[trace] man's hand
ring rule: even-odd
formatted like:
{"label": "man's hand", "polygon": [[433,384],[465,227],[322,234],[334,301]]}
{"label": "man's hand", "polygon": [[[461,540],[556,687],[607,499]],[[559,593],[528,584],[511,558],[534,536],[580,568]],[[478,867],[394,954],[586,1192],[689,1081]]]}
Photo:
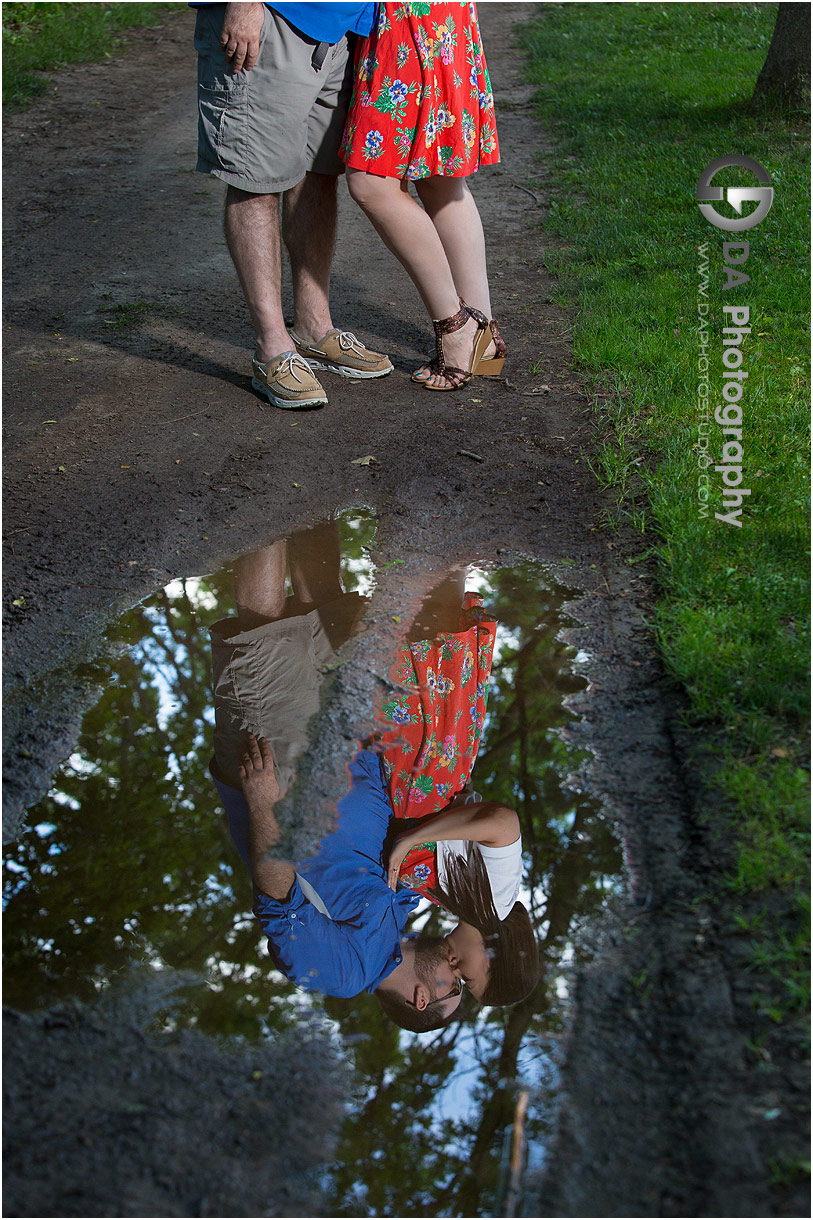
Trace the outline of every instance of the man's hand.
{"label": "man's hand", "polygon": [[280,837],[273,811],[274,806],[281,796],[281,789],[275,773],[270,745],[266,739],[249,734],[245,752],[238,769],[243,790],[250,812],[261,815],[265,823],[276,830],[276,836],[268,842],[270,846],[276,843]]}
{"label": "man's hand", "polygon": [[389,855],[387,880],[389,888],[396,891],[398,882],[400,868],[408,852],[422,840],[411,830],[403,833],[394,839]]}
{"label": "man's hand", "polygon": [[259,52],[259,42],[264,20],[265,8],[264,3],[250,3],[226,3],[224,22],[219,40],[226,60],[231,64],[234,73],[244,70],[249,71],[255,66]]}
{"label": "man's hand", "polygon": [[270,745],[265,738],[249,734],[245,752],[239,767],[239,774],[249,810],[249,849],[252,876],[256,889],[281,902],[286,899],[296,879],[295,872],[290,863],[269,857],[269,850],[280,840],[280,832],[273,805],[280,799],[281,791],[274,770]]}

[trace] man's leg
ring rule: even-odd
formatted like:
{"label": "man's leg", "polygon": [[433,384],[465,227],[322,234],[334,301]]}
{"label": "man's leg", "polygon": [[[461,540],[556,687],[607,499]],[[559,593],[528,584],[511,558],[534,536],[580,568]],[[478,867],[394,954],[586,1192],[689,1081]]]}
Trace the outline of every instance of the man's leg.
{"label": "man's leg", "polygon": [[235,563],[233,572],[239,629],[242,633],[285,616],[285,581],[287,561],[287,546],[284,539],[251,552],[239,558]]}
{"label": "man's leg", "polygon": [[284,322],[281,301],[281,253],[279,207],[280,194],[253,194],[229,185],[226,194],[224,228],[229,251],[233,260],[255,330],[257,357],[262,364],[295,347]]}
{"label": "man's leg", "polygon": [[294,595],[302,606],[319,607],[341,597],[343,592],[340,576],[341,552],[338,521],[330,520],[311,527],[294,532],[288,540],[288,553],[291,583]]}
{"label": "man's leg", "polygon": [[[263,362],[294,346],[284,320],[281,301],[282,266],[280,236],[279,194],[252,194],[231,186],[227,189],[224,227],[229,250],[235,265],[256,333],[258,359]],[[283,195],[282,233],[291,259],[294,294],[294,329],[304,342],[317,342],[332,328],[329,301],[331,262],[335,243],[337,179],[331,175],[307,173],[302,181]]]}
{"label": "man's leg", "polygon": [[[250,630],[265,623],[305,612],[302,607],[314,608],[341,597],[340,564],[341,556],[338,523],[332,520],[294,532],[288,540],[281,540],[243,555],[235,562],[233,571],[237,613],[241,631]],[[285,585],[286,571],[289,567],[294,597],[298,604],[295,609],[286,599]]]}
{"label": "man's leg", "polygon": [[369,349],[350,332],[334,329],[329,302],[331,266],[336,230],[337,174],[308,171],[301,182],[286,192],[283,198],[283,238],[291,260],[294,299],[294,322],[292,331],[299,353],[307,359],[314,370],[326,369],[347,377],[375,378],[387,375],[393,367],[387,356]]}
{"label": "man's leg", "polygon": [[333,175],[308,172],[302,181],[285,193],[283,200],[282,234],[291,262],[294,298],[294,331],[305,344],[317,343],[333,326],[329,301],[331,265],[335,242],[337,178]]}
{"label": "man's leg", "polygon": [[296,354],[295,344],[286,327],[281,304],[281,261],[279,193],[248,193],[229,184],[226,198],[224,228],[228,245],[254,326],[256,339],[253,386],[277,407],[292,408],[322,405],[328,401],[323,387],[304,360]]}

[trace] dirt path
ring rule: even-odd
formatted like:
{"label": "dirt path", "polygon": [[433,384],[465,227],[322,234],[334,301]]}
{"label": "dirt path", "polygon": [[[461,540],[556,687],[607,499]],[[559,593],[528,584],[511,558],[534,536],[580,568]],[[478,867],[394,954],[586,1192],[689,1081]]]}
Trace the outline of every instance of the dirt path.
{"label": "dirt path", "polygon": [[[221,233],[222,186],[194,172],[196,118],[190,15],[183,11],[165,29],[146,31],[127,57],[62,73],[52,96],[6,124],[6,537],[7,689],[30,685],[86,651],[111,603],[130,604],[181,568],[211,570],[236,552],[336,505],[360,500],[408,506],[410,515],[437,517],[471,518],[480,547],[490,541],[480,528],[483,518],[534,553],[557,559],[578,555],[598,507],[589,471],[574,464],[589,430],[577,381],[568,368],[567,321],[550,303],[538,269],[537,202],[525,189],[538,138],[528,118],[529,89],[502,73],[501,114],[505,163],[476,184],[488,232],[496,300],[512,343],[509,380],[446,396],[417,393],[404,374],[428,348],[428,326],[411,285],[342,189],[343,205],[333,291],[335,317],[391,353],[397,375],[367,386],[331,378],[329,408],[294,419],[263,406],[248,385],[251,330]],[[508,28],[518,6],[501,6],[492,36],[495,56],[511,62]],[[144,65],[160,57],[146,114],[140,96]],[[372,453],[378,464],[361,470],[352,460]],[[59,700],[50,687],[52,731]],[[462,448],[486,457],[482,463],[458,454]],[[544,373],[526,372],[543,355]],[[530,396],[545,383],[551,394]]]}
{"label": "dirt path", "polygon": [[[624,836],[633,902],[607,935],[605,951],[581,984],[563,1091],[561,1134],[549,1176],[538,1184],[540,1215],[769,1215],[775,1206],[764,1185],[763,1097],[747,1068],[728,973],[706,911],[691,900],[716,887],[717,875],[693,814],[669,727],[673,711],[645,621],[652,591],[645,570],[625,563],[641,544],[598,527],[603,505],[586,462],[593,424],[568,349],[569,320],[552,305],[539,258],[546,242],[539,223],[540,137],[512,41],[512,27],[532,6],[482,4],[481,16],[497,102],[503,163],[474,184],[488,234],[495,303],[511,351],[506,379],[443,396],[416,391],[406,374],[427,348],[427,326],[416,293],[344,192],[333,292],[335,320],[392,355],[397,372],[371,386],[330,379],[328,408],[294,417],[262,405],[249,388],[249,322],[221,235],[221,185],[194,172],[196,119],[191,15],[183,9],[162,27],[133,34],[127,56],[59,73],[55,89],[27,113],[6,118],[5,535],[6,826],[13,831],[24,804],[47,787],[53,766],[69,751],[87,692],[73,668],[97,649],[100,629],[111,616],[179,573],[211,571],[238,552],[342,505],[369,502],[383,515],[382,546],[423,565],[514,550],[549,561],[561,582],[582,590],[571,640],[591,652],[580,733],[597,755],[588,783],[605,799]],[[372,453],[374,466],[352,465]]]}

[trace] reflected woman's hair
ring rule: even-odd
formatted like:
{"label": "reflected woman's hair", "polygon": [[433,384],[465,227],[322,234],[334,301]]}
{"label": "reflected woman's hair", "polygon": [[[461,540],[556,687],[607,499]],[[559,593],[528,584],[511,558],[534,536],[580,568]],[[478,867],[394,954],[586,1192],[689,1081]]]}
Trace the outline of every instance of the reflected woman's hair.
{"label": "reflected woman's hair", "polygon": [[478,846],[472,842],[468,857],[454,856],[446,861],[446,885],[427,890],[427,894],[459,919],[480,931],[487,945],[490,960],[488,982],[480,1002],[485,1005],[504,1005],[518,1003],[530,994],[540,977],[538,946],[528,912],[521,902],[517,901],[505,919],[500,921],[495,908],[487,870]]}

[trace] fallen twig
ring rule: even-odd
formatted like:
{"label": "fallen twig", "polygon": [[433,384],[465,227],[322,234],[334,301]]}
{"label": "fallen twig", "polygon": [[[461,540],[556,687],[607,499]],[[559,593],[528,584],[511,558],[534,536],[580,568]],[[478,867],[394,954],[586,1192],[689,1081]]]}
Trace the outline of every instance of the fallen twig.
{"label": "fallen twig", "polygon": [[517,183],[512,184],[518,189],[519,189],[533,198],[537,206],[541,206],[541,201],[535,193],[521,185]]}
{"label": "fallen twig", "polygon": [[205,408],[192,413],[172,420],[164,421],[159,421],[159,423],[168,424],[182,421],[193,417],[205,412],[210,408]]}

